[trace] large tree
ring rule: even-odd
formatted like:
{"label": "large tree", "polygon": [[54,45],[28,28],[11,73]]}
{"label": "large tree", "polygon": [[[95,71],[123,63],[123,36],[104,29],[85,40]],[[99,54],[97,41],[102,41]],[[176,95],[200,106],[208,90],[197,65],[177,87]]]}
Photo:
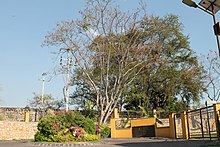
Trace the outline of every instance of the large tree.
{"label": "large tree", "polygon": [[[116,106],[121,95],[124,89],[131,83],[144,67],[156,62],[159,57],[157,54],[161,51],[152,33],[146,40],[145,43],[138,43],[137,38],[144,32],[138,30],[139,27],[143,19],[139,10],[133,13],[124,13],[117,7],[113,7],[111,0],[90,0],[85,10],[81,12],[82,18],[78,20],[65,21],[58,24],[56,29],[52,32],[49,32],[43,45],[54,46],[59,46],[59,48],[65,49],[71,52],[78,67],[82,72],[82,76],[91,87],[96,94],[96,104],[99,115],[99,123],[105,123],[108,118],[111,114]],[[112,68],[114,64],[112,62],[117,62],[117,68]]]}
{"label": "large tree", "polygon": [[[183,26],[179,21],[177,16],[169,15],[163,18],[155,18],[153,23],[150,24],[146,23],[148,27],[152,28],[154,35],[158,40],[161,49],[159,62],[157,62],[151,66],[143,70],[136,79],[136,81],[130,87],[127,94],[127,104],[126,109],[133,108],[135,107],[137,110],[140,106],[150,110],[160,108],[166,109],[167,108],[169,109],[171,104],[175,103],[179,106],[179,101],[183,104],[186,109],[190,106],[190,102],[199,102],[201,97],[201,93],[205,90],[204,86],[204,82],[203,67],[199,63],[197,58],[192,50],[189,46],[188,37],[183,34],[182,31]],[[148,35],[149,32],[145,30],[146,34],[143,38]],[[178,111],[177,109],[174,111]]]}
{"label": "large tree", "polygon": [[[137,9],[137,11],[130,13],[121,11],[118,6],[115,6],[112,0],[89,0],[85,10],[81,12],[81,18],[77,20],[64,21],[58,24],[57,25],[56,29],[46,35],[44,45],[49,46],[56,46],[60,49],[71,52],[76,64],[79,69],[77,73],[78,80],[83,80],[89,89],[95,96],[95,101],[99,116],[99,123],[105,123],[122,97],[122,95],[138,77],[141,74],[145,71],[151,72],[147,75],[152,77],[152,73],[160,71],[160,66],[163,62],[167,62],[170,64],[168,72],[172,69],[172,62],[173,58],[171,52],[176,49],[172,46],[178,47],[177,55],[179,54],[178,58],[175,58],[177,63],[183,60],[190,54],[190,51],[187,43],[187,38],[186,36],[184,42],[180,41],[178,37],[182,37],[177,21],[172,16],[165,18],[160,22],[158,17],[151,16],[147,16],[142,9]],[[188,64],[178,64],[178,66],[186,66],[185,75],[180,75],[184,78],[187,78],[190,73],[194,73],[193,67]],[[167,78],[164,74],[164,77],[156,80],[166,80]],[[160,95],[155,93],[155,98],[160,97]],[[162,89],[167,91],[172,90],[172,86],[170,89]],[[163,54],[171,54],[170,56],[163,56]],[[183,89],[182,94],[187,94]]]}

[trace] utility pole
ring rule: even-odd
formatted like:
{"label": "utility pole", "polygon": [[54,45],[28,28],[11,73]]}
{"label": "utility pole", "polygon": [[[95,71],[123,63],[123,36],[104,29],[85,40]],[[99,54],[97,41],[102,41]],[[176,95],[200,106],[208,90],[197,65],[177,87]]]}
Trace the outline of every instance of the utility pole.
{"label": "utility pole", "polygon": [[45,85],[44,87],[45,81],[45,79],[46,73],[43,73],[42,76],[42,95],[41,96],[42,106],[44,106],[44,89]]}
{"label": "utility pole", "polygon": [[[72,57],[70,57],[70,49],[60,49],[63,50],[67,53],[67,57],[66,58],[62,58],[62,55],[60,60],[60,64],[66,71],[66,82],[64,87],[63,90],[65,105],[65,110],[68,111],[69,109],[69,95],[70,79],[70,73],[72,65]],[[63,64],[63,60],[66,61],[67,61],[67,62]]]}

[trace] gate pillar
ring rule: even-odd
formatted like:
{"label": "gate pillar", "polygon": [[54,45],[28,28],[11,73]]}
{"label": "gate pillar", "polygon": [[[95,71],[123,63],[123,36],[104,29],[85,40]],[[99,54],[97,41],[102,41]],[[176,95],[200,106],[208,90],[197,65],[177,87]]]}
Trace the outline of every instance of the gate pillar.
{"label": "gate pillar", "polygon": [[174,113],[171,113],[169,116],[170,130],[170,138],[176,139],[174,138],[176,138],[175,131],[175,121],[174,123],[175,120]]}
{"label": "gate pillar", "polygon": [[215,117],[216,127],[218,140],[220,140],[220,122],[219,124],[220,118],[220,104],[215,104],[213,105],[214,107],[214,111]]}
{"label": "gate pillar", "polygon": [[189,139],[188,126],[187,116],[187,112],[185,111],[181,113],[180,118],[181,116],[182,127],[182,131],[183,139]]}

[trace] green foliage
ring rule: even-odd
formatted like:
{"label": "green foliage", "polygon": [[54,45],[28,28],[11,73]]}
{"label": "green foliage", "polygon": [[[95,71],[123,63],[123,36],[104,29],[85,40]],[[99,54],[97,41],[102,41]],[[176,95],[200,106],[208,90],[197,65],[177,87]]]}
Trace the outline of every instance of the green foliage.
{"label": "green foliage", "polygon": [[159,109],[159,108],[174,112],[182,111],[180,110],[184,109],[188,109],[191,102],[196,102],[200,101],[201,95],[204,89],[204,84],[203,67],[199,65],[198,58],[194,54],[193,50],[189,46],[188,37],[183,35],[182,30],[183,26],[179,21],[177,16],[173,15],[169,15],[163,18],[156,17],[148,18],[144,19],[139,29],[145,33],[140,34],[139,41],[143,43],[148,37],[149,33],[153,33],[156,40],[161,43],[158,47],[161,50],[157,52],[160,56],[160,59],[156,62],[152,63],[150,66],[146,66],[143,70],[129,86],[129,87],[124,94],[126,98],[126,104],[125,108],[128,110],[136,110],[140,111],[143,108],[148,111],[143,112],[145,113],[154,109]]}
{"label": "green foliage", "polygon": [[95,141],[99,139],[99,136],[98,135],[88,134],[83,134],[80,139],[80,141]]}
{"label": "green foliage", "polygon": [[111,131],[111,130],[108,126],[104,125],[99,126],[101,127],[101,136],[102,138],[106,138],[110,137]]}
{"label": "green foliage", "polygon": [[36,134],[35,135],[35,141],[60,142],[81,141],[93,141],[98,140],[98,138],[96,134],[95,136],[96,130],[95,124],[92,119],[84,117],[81,113],[77,112],[69,112],[59,111],[54,113],[56,114],[52,115],[51,115],[46,118],[41,119],[39,123],[38,124],[38,130]]}
{"label": "green foliage", "polygon": [[84,109],[86,110],[82,110],[82,113],[84,116],[94,120],[95,121],[97,121],[97,116],[98,118],[97,113],[98,112],[92,109]]}
{"label": "green foliage", "polygon": [[94,124],[93,126],[94,122],[93,120],[89,118],[85,118],[83,121],[82,126],[87,133],[91,134],[95,134],[96,133],[96,129],[95,125]]}

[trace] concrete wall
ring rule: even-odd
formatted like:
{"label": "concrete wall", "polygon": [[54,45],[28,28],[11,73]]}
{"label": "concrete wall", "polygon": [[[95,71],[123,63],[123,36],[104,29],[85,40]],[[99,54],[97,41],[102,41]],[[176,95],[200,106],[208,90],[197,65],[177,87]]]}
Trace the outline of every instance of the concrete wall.
{"label": "concrete wall", "polygon": [[30,139],[34,139],[34,135],[37,131],[37,122],[26,122],[8,121],[0,121],[0,140],[15,140]]}

